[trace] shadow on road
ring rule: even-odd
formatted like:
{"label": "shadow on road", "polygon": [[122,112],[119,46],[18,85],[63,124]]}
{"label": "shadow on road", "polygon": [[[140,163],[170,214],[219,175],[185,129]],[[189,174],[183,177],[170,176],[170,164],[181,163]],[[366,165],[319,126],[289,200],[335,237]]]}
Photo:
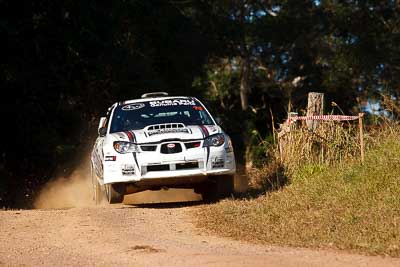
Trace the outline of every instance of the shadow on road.
{"label": "shadow on road", "polygon": [[121,208],[136,208],[155,209],[164,209],[181,208],[195,206],[204,204],[203,201],[189,201],[185,202],[177,202],[157,203],[153,203],[133,204],[126,204]]}
{"label": "shadow on road", "polygon": [[168,190],[150,191],[146,191],[125,196],[124,201],[125,207],[155,208],[176,208],[188,206],[198,205],[202,203],[202,197],[198,194],[194,193],[193,189],[170,189]]}
{"label": "shadow on road", "polygon": [[[214,202],[203,202],[201,195],[197,194],[191,189],[168,189],[170,190],[146,191],[125,196],[124,200],[125,208],[139,208],[160,209],[177,208],[216,203]],[[253,176],[253,186],[249,186],[251,179],[243,172],[235,176],[235,184],[234,182],[235,191],[229,199],[253,199],[272,191],[278,190],[287,184],[288,180],[282,169],[277,169],[277,171],[273,173],[270,172],[258,175],[256,183],[254,183],[255,180]]]}

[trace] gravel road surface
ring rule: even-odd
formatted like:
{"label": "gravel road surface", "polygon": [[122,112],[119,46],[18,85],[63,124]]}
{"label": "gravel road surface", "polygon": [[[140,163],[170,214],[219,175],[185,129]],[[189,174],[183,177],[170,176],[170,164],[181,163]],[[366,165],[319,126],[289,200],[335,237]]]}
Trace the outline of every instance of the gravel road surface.
{"label": "gravel road surface", "polygon": [[355,255],[344,252],[321,250],[300,249],[255,245],[213,236],[194,226],[193,210],[204,204],[198,202],[194,204],[186,203],[139,205],[117,205],[51,210],[16,210],[0,211],[0,266],[147,266],[310,266],[400,266],[400,259]]}

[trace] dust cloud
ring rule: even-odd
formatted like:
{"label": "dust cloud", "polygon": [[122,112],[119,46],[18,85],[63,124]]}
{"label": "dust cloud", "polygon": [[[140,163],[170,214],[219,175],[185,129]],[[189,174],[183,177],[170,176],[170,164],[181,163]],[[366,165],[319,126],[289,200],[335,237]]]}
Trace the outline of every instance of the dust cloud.
{"label": "dust cloud", "polygon": [[[79,167],[75,169],[71,175],[67,176],[60,176],[47,183],[40,192],[34,203],[34,209],[66,209],[70,208],[95,206],[95,203],[93,199],[93,192],[89,167],[89,163],[85,161]],[[164,203],[196,201],[201,200],[201,195],[194,193],[193,189],[168,189],[170,190],[149,191],[145,191],[124,196],[124,204],[132,205],[139,204]],[[107,201],[103,198],[101,205],[108,205]]]}
{"label": "dust cloud", "polygon": [[[72,173],[71,175],[60,175],[48,182],[39,193],[35,200],[33,205],[35,209],[65,209],[79,207],[88,207],[97,205],[93,199],[93,190],[90,171],[90,163],[87,151],[91,148],[86,148],[82,154],[80,162]],[[202,200],[201,195],[194,193],[194,189],[176,189],[172,188],[168,190],[150,191],[145,191],[128,195],[125,195],[123,203],[130,205],[141,204],[164,203],[198,201]],[[108,205],[107,201],[102,197],[101,206]]]}
{"label": "dust cloud", "polygon": [[86,164],[82,164],[82,166],[78,167],[72,174],[66,177],[64,176],[60,176],[46,184],[39,194],[34,203],[34,208],[39,209],[60,209],[78,207],[85,207],[94,205],[90,174]]}
{"label": "dust cloud", "polygon": [[[60,176],[47,183],[40,192],[34,203],[34,208],[39,209],[64,209],[78,207],[83,207],[96,206],[93,197],[93,191],[89,167],[89,163],[86,159],[70,176]],[[150,191],[150,190],[128,195],[125,195],[123,203],[130,205],[141,204],[164,203],[199,201],[202,199],[201,195],[194,193],[194,189],[176,189],[172,188],[168,190]],[[235,178],[235,191],[241,192],[247,190],[247,177],[244,175],[237,175]],[[101,205],[108,205],[107,201],[103,197]]]}

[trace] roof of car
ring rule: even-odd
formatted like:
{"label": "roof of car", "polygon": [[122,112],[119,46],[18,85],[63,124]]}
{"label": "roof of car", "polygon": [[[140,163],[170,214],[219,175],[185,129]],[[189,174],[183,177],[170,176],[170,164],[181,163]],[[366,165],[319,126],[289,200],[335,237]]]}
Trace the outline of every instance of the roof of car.
{"label": "roof of car", "polygon": [[121,102],[118,103],[118,105],[130,104],[131,103],[144,102],[155,101],[159,100],[176,99],[183,99],[181,98],[187,99],[191,99],[198,100],[194,97],[184,96],[167,96],[163,97],[155,97],[143,98],[128,100]]}

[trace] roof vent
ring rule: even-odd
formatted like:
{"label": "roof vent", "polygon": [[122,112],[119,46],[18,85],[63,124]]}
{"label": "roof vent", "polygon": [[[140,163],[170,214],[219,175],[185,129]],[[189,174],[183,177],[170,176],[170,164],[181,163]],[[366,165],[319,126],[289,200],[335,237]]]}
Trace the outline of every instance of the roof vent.
{"label": "roof vent", "polygon": [[150,93],[146,93],[141,96],[141,98],[150,98],[163,97],[168,96],[168,93],[164,92],[152,92]]}

